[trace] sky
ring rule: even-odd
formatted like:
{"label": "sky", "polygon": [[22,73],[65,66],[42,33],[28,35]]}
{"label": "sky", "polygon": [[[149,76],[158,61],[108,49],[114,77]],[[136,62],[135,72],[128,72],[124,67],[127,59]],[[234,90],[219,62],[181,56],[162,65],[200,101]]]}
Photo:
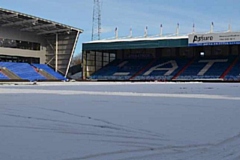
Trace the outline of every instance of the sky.
{"label": "sky", "polygon": [[[163,34],[169,35],[176,33],[176,27],[179,22],[179,35],[186,35],[192,32],[194,23],[196,32],[207,32],[210,30],[210,26],[213,21],[214,25],[214,31],[226,31],[228,28],[229,23],[233,31],[240,31],[240,22],[239,18],[240,14],[239,5],[240,0],[203,0],[199,1],[195,0],[100,0],[102,11],[101,20],[102,28],[101,39],[112,38],[114,37],[114,31],[117,26],[119,37],[127,37],[130,33],[130,28],[132,28],[133,36],[138,37],[143,36],[146,25],[148,28],[148,35],[150,36],[159,34],[161,23],[163,26]],[[15,0],[1,0],[0,7],[25,13],[76,27],[84,30],[84,33],[80,37],[75,54],[81,53],[82,43],[91,41],[93,5],[93,0]]]}

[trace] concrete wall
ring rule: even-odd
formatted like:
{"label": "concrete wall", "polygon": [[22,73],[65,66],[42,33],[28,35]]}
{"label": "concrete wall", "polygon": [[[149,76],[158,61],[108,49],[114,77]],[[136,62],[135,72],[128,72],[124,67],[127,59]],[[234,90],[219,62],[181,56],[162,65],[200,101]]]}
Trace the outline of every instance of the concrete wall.
{"label": "concrete wall", "polygon": [[0,47],[0,54],[5,55],[18,56],[29,57],[33,57],[40,58],[40,63],[45,63],[46,61],[46,53],[47,55],[46,48],[46,39],[45,41],[44,37],[36,35],[36,34],[24,32],[20,32],[19,30],[12,28],[4,28],[0,27],[0,38],[10,39],[17,40],[33,42],[39,43],[41,44],[40,51],[27,50],[11,48],[6,48]]}
{"label": "concrete wall", "polygon": [[1,48],[0,46],[0,55],[7,55],[14,56],[29,57],[40,58],[40,63],[43,64],[46,62],[46,55],[45,57],[46,52],[42,50],[40,51],[35,51],[27,50],[19,49],[5,48]]}
{"label": "concrete wall", "polygon": [[[16,29],[10,28],[4,28],[0,27],[0,38],[12,39],[17,40],[33,42],[39,43],[41,44],[40,51],[35,51],[19,49],[10,48],[6,48],[0,47],[0,54],[5,55],[19,56],[32,57],[40,58],[40,63],[47,63],[53,67],[55,67],[55,63],[56,41],[56,35],[53,34],[42,36],[37,35],[33,33],[23,32],[20,31]],[[62,33],[58,35],[58,71],[60,71],[65,74],[68,65],[71,57],[71,54],[73,50],[74,43],[76,39],[77,33],[77,31],[73,31],[70,33]]]}

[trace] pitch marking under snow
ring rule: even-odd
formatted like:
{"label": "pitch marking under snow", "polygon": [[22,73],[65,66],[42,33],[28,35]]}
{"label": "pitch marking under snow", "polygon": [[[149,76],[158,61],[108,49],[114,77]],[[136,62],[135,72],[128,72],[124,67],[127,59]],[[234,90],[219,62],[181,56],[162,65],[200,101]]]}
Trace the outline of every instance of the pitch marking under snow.
{"label": "pitch marking under snow", "polygon": [[45,94],[65,95],[83,95],[102,96],[121,96],[144,97],[155,97],[174,98],[185,98],[204,99],[208,99],[227,100],[240,100],[240,97],[233,97],[221,95],[217,95],[199,94],[176,94],[156,93],[145,93],[125,92],[109,92],[89,91],[79,91],[59,90],[47,90],[27,89],[7,89],[3,88],[0,90],[0,94]]}

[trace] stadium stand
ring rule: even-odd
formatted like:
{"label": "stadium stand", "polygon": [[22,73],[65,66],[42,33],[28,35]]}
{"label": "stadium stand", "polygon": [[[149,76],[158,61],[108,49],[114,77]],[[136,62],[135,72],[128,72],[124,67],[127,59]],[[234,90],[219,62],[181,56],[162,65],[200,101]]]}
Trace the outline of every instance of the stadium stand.
{"label": "stadium stand", "polygon": [[[50,75],[50,81],[51,80],[68,80],[66,78],[59,73],[54,71],[54,70],[47,65],[45,64],[32,64],[32,66],[36,67],[38,69],[45,71],[47,74],[45,76],[48,74]],[[52,76],[54,79],[51,78]]]}
{"label": "stadium stand", "polygon": [[[92,78],[95,80],[102,79],[107,81],[116,80],[147,81],[202,81],[207,82],[240,81],[240,32],[230,31],[229,32],[197,33],[193,33],[186,35],[179,36],[174,35],[164,36],[155,35],[157,36],[133,37],[124,37],[112,39],[107,39],[83,43],[82,62],[83,69],[82,74],[83,80],[87,80]],[[99,64],[110,64],[105,66]],[[117,64],[112,63],[113,59]]]}
{"label": "stadium stand", "polygon": [[[95,80],[139,80],[146,81],[144,80],[151,81],[156,80],[160,81],[181,80],[196,80],[200,79],[205,80],[221,80],[225,77],[225,80],[239,80],[240,76],[240,70],[239,72],[240,64],[239,59],[235,65],[234,61],[236,60],[236,57],[230,56],[229,57],[209,58],[202,58],[204,57],[196,58],[178,58],[172,59],[168,58],[156,59],[139,59],[115,60],[99,70],[92,75],[90,79]],[[228,71],[226,77],[222,76],[234,62],[234,65],[229,72]]]}
{"label": "stadium stand", "polygon": [[155,59],[153,64],[145,68],[143,72],[142,70],[142,74],[140,74],[133,79],[136,80],[170,80],[187,64],[189,60],[187,59],[168,59],[164,58],[166,59],[160,59],[156,60]]}
{"label": "stadium stand", "polygon": [[224,79],[228,81],[239,81],[240,79],[240,69],[239,71],[240,65],[240,61],[238,57],[236,61],[237,62],[235,62],[229,71],[225,77],[224,75]]}
{"label": "stadium stand", "polygon": [[[83,33],[83,30],[75,27],[27,14],[16,11],[5,9],[0,7],[0,58],[1,66],[0,64],[1,73],[0,80],[6,79],[6,77],[11,81],[52,81],[67,80],[63,77],[69,75],[69,70],[73,54],[75,53],[76,46],[81,33]],[[40,65],[37,67],[29,64],[40,64],[47,64],[57,70],[60,73],[55,73],[51,68],[46,65]]]}
{"label": "stadium stand", "polygon": [[220,79],[221,76],[228,67],[230,66],[234,59],[233,57],[226,57],[224,58],[201,58],[197,59],[181,74],[177,77],[175,78],[178,80],[188,80],[205,79]]}
{"label": "stadium stand", "polygon": [[0,80],[9,80],[9,78],[2,73],[0,71]]}
{"label": "stadium stand", "polygon": [[1,70],[1,72],[11,80],[23,80],[21,78],[11,71],[5,67],[2,67]]}
{"label": "stadium stand", "polygon": [[136,73],[149,63],[152,60],[146,59],[140,59],[136,60],[132,59],[128,59],[126,60],[116,60],[112,62],[106,66],[101,69],[91,76],[91,79],[103,79],[120,80],[128,80]]}
{"label": "stadium stand", "polygon": [[48,66],[44,64],[33,64],[31,65],[27,63],[23,63],[5,62],[0,62],[0,80],[8,80],[27,81],[39,81],[58,80],[67,80],[66,78],[61,75],[61,74],[56,72],[51,68]]}
{"label": "stadium stand", "polygon": [[113,80],[113,79],[117,77],[113,76],[115,72],[117,72],[118,67],[117,66],[123,61],[119,60],[115,60],[113,61],[104,67],[94,73],[90,78],[91,79],[95,80],[99,79],[104,80],[102,79],[107,79],[109,78]]}
{"label": "stadium stand", "polygon": [[42,80],[46,80],[46,78],[41,75],[34,70],[34,68],[33,68],[27,63],[21,63],[5,62],[0,62],[0,66],[5,68],[7,69],[14,74],[20,78],[12,78],[15,79],[19,79],[33,81]]}

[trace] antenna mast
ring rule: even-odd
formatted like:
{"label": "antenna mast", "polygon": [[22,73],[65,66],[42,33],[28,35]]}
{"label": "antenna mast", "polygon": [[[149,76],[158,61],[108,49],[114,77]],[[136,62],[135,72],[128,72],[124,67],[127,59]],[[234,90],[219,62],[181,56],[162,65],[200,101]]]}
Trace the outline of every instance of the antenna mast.
{"label": "antenna mast", "polygon": [[93,13],[92,31],[92,40],[100,40],[101,30],[101,11],[100,0],[94,0]]}

